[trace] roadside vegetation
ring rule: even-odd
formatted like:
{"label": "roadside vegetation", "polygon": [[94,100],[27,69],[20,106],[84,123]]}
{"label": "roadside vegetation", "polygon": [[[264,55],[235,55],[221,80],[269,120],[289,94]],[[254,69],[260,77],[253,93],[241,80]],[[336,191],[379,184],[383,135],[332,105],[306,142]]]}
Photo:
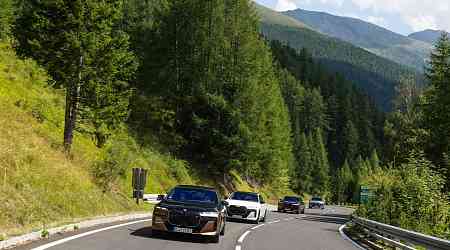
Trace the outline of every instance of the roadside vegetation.
{"label": "roadside vegetation", "polygon": [[397,87],[398,95],[396,102],[396,109],[388,118],[385,125],[386,142],[385,149],[386,165],[380,171],[376,171],[364,178],[362,182],[373,189],[373,197],[368,204],[360,207],[358,213],[363,216],[397,226],[444,238],[450,239],[450,163],[449,159],[450,149],[450,40],[447,34],[443,34],[436,45],[427,68],[427,79],[428,87],[422,91],[406,77]]}

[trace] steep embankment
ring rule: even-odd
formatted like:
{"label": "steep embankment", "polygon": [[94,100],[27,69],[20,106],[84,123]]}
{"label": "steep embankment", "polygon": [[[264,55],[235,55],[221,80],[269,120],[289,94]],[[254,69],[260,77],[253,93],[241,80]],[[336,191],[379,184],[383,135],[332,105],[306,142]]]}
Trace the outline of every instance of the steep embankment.
{"label": "steep embankment", "polygon": [[[62,152],[61,137],[63,128],[64,110],[64,100],[62,91],[57,91],[47,86],[47,74],[32,61],[18,59],[9,45],[0,42],[0,170],[1,174],[0,191],[0,235],[10,235],[44,227],[55,222],[67,222],[77,218],[146,209],[135,205],[129,197],[131,190],[130,185],[129,168],[136,166],[152,169],[147,192],[160,192],[179,182],[188,183],[195,182],[188,174],[187,164],[148,149],[144,150],[139,148],[131,137],[124,133],[113,138],[107,147],[100,149],[96,148],[88,136],[76,134],[72,159],[68,160]],[[110,191],[104,193],[92,176],[98,167],[107,162],[121,167],[122,172]]]}

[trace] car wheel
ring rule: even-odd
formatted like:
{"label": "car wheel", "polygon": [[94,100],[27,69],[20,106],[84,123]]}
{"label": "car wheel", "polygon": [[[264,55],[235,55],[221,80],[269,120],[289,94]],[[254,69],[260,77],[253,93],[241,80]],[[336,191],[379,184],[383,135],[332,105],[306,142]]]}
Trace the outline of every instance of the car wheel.
{"label": "car wheel", "polygon": [[220,235],[218,234],[213,236],[212,235],[211,242],[214,243],[219,243],[220,241]]}
{"label": "car wheel", "polygon": [[264,223],[266,220],[267,215],[267,211],[266,211],[262,220],[260,221]]}
{"label": "car wheel", "polygon": [[304,214],[305,214],[305,209],[303,209],[301,213]]}
{"label": "car wheel", "polygon": [[300,210],[299,208],[296,212],[296,214],[300,214]]}
{"label": "car wheel", "polygon": [[152,230],[151,234],[153,238],[154,237],[162,237],[163,236],[163,232],[156,230]]}

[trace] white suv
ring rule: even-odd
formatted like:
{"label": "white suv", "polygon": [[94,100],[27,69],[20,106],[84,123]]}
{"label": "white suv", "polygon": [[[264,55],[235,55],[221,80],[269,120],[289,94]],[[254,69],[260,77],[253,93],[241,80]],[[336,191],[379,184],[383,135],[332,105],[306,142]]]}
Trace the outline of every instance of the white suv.
{"label": "white suv", "polygon": [[251,221],[255,223],[264,222],[267,216],[268,212],[267,206],[263,198],[260,194],[252,192],[235,192],[230,195],[228,199],[226,200],[228,204],[227,209],[227,217],[230,218],[241,219]]}

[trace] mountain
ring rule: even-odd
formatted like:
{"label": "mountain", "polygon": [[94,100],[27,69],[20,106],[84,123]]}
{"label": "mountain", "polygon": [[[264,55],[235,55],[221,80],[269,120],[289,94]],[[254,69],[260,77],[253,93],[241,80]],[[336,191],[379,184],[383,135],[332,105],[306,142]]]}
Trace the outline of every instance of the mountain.
{"label": "mountain", "polygon": [[293,18],[272,10],[268,8],[261,5],[255,3],[255,7],[263,23],[268,23],[285,26],[289,27],[300,28],[309,28],[307,25]]}
{"label": "mountain", "polygon": [[424,63],[430,52],[432,47],[430,43],[410,38],[393,32],[389,30],[368,22],[359,19],[332,15],[324,12],[308,11],[300,9],[283,12],[286,15],[296,19],[303,23],[324,34],[346,41],[380,56],[391,60],[400,64],[406,65],[422,71],[424,67]]}
{"label": "mountain", "polygon": [[260,7],[257,5],[256,9],[262,20],[260,25],[262,34],[269,40],[278,40],[287,44],[291,47],[298,50],[306,48],[318,62],[325,66],[330,71],[342,74],[347,80],[351,81],[359,88],[363,90],[384,110],[390,110],[395,92],[395,85],[402,76],[407,75],[419,75],[415,71],[411,69],[377,55],[350,43],[318,32],[299,22],[303,27],[294,24],[288,25],[283,25],[278,22],[273,22],[271,16],[277,15],[275,11]]}
{"label": "mountain", "polygon": [[[434,30],[429,29],[422,31],[413,33],[408,36],[410,38],[420,41],[426,42],[432,44],[434,44],[439,38],[443,32],[445,32],[447,31],[438,30]],[[448,35],[450,33],[447,32]]]}

